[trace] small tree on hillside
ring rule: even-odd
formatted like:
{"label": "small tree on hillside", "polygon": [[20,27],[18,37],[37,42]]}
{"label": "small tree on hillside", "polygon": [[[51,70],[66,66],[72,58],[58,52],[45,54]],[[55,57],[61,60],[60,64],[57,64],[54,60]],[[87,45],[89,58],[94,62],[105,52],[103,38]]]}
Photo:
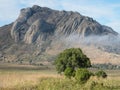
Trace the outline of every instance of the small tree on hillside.
{"label": "small tree on hillside", "polygon": [[58,72],[59,73],[64,72],[66,76],[70,75],[71,76],[75,74],[70,74],[74,72],[76,72],[74,71],[78,68],[86,68],[91,66],[91,63],[88,57],[84,54],[83,53],[81,49],[79,48],[70,48],[72,49],[67,49],[65,50],[61,53],[60,53],[55,61],[56,68]]}

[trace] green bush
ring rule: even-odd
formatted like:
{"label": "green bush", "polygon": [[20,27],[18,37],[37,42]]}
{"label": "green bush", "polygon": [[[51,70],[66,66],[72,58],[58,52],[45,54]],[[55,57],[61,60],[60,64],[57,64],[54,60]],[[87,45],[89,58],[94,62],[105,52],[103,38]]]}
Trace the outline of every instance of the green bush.
{"label": "green bush", "polygon": [[101,70],[95,73],[97,74],[94,74],[98,77],[106,78],[107,76],[107,74],[103,71]]}
{"label": "green bush", "polygon": [[75,77],[76,80],[81,83],[85,83],[90,77],[92,75],[91,72],[90,72],[86,69],[80,68],[76,70]]}
{"label": "green bush", "polygon": [[73,68],[69,67],[67,67],[64,72],[64,74],[66,77],[71,78],[73,76],[74,78],[74,72]]}

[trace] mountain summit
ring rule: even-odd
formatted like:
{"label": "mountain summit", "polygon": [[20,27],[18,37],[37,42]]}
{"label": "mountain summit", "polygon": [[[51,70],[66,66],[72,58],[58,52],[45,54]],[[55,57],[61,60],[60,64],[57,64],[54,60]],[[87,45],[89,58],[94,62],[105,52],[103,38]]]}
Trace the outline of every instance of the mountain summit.
{"label": "mountain summit", "polygon": [[49,39],[51,37],[58,35],[56,36],[61,35],[59,36],[64,35],[68,36],[73,33],[76,33],[83,37],[89,36],[92,35],[106,35],[113,34],[111,35],[116,35],[118,34],[109,27],[105,26],[104,26],[100,24],[96,21],[89,17],[83,16],[78,13],[79,12],[65,11],[58,11],[50,9],[45,7],[41,7],[36,5],[32,6],[34,7],[22,9],[18,18],[17,19],[14,23],[11,30],[11,35],[13,39],[17,42],[22,41],[29,44],[33,43],[37,41]]}
{"label": "mountain summit", "polygon": [[[50,60],[62,50],[72,47],[78,47],[83,48],[83,52],[84,50],[92,60],[93,58],[93,63],[98,63],[102,61],[104,61],[104,62],[101,63],[108,63],[108,62],[114,63],[114,60],[113,62],[109,61],[105,61],[103,60],[105,59],[109,59],[109,58],[110,56],[112,61],[113,60],[113,56],[118,55],[119,58],[120,49],[118,48],[119,44],[118,43],[114,45],[112,43],[113,39],[119,38],[118,37],[118,33],[116,32],[111,28],[107,26],[102,25],[96,21],[92,18],[85,16],[82,15],[77,12],[69,11],[61,11],[53,10],[49,8],[45,7],[42,7],[35,5],[33,7],[29,7],[27,8],[21,9],[19,17],[12,23],[11,24],[0,27],[0,58],[1,62],[25,63],[31,61],[34,63],[39,63]],[[92,53],[97,52],[97,51],[101,53],[107,53],[107,58],[100,59],[97,61],[96,59],[98,58],[94,57]],[[89,52],[92,48],[93,52]],[[116,55],[112,55],[110,53],[114,53]],[[117,50],[116,48],[117,45]],[[102,56],[97,56],[100,57]]]}

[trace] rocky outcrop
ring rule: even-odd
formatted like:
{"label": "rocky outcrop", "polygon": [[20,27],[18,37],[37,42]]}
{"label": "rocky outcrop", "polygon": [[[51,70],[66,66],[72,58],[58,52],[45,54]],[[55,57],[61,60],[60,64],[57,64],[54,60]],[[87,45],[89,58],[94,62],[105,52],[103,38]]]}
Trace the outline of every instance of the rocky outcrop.
{"label": "rocky outcrop", "polygon": [[42,38],[40,39],[42,40],[46,41],[44,40],[49,39],[48,36],[52,34],[54,31],[54,26],[53,25],[46,22],[42,19],[39,19],[35,21],[29,28],[25,35],[24,40],[25,42],[29,44],[35,42],[38,38]]}
{"label": "rocky outcrop", "polygon": [[27,9],[22,9],[18,18],[14,23],[11,30],[11,34],[12,38],[16,41],[14,42],[19,42],[19,41],[24,39],[24,36],[26,32],[27,31],[29,26],[28,26],[26,22],[28,18],[32,15],[32,11],[31,8],[25,8]]}

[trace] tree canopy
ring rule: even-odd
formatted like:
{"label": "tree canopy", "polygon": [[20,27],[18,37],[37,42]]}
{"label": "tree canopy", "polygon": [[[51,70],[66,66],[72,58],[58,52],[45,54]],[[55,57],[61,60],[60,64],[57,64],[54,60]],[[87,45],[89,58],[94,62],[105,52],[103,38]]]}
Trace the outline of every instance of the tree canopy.
{"label": "tree canopy", "polygon": [[72,70],[70,71],[75,71],[75,69],[80,68],[86,68],[91,66],[91,63],[88,57],[84,54],[80,48],[69,48],[71,49],[67,49],[60,53],[56,59],[55,62],[56,68],[58,72],[59,73],[64,72],[67,68],[71,68]]}

